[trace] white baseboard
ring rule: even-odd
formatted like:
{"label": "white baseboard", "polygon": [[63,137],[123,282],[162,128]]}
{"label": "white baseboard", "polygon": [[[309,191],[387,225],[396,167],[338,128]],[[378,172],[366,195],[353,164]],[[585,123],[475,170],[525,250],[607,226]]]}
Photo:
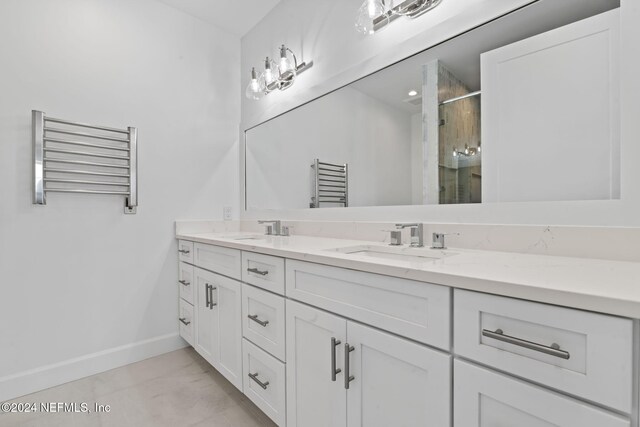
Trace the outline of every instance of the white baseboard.
{"label": "white baseboard", "polygon": [[0,402],[12,399],[72,381],[172,351],[185,347],[187,343],[176,333],[172,333],[86,355],[76,358],[26,371],[0,378]]}

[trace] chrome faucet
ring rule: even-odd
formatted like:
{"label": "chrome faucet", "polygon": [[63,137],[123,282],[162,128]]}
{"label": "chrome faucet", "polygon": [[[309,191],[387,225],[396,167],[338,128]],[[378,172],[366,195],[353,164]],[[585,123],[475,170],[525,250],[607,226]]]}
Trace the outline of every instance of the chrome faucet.
{"label": "chrome faucet", "polygon": [[266,225],[265,230],[265,234],[268,235],[280,236],[283,235],[282,232],[282,228],[281,221],[279,220],[259,220],[258,223],[261,224],[269,224],[271,225]]}
{"label": "chrome faucet", "polygon": [[409,228],[411,229],[411,242],[410,247],[424,247],[424,227],[422,223],[399,223],[401,224],[396,224],[396,228],[400,229]]}
{"label": "chrome faucet", "polygon": [[460,235],[460,233],[433,233],[432,238],[433,236],[431,249],[447,249],[445,245],[445,236],[448,235]]}

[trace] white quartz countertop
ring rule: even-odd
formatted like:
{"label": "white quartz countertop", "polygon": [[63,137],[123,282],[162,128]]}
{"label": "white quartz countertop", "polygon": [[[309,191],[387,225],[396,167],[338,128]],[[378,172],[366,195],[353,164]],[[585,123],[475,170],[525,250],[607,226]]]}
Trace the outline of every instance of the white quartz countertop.
{"label": "white quartz countertop", "polygon": [[[429,248],[409,249],[413,252],[422,251],[428,256],[434,253],[446,255],[442,258],[413,261],[378,258],[373,259],[364,255],[340,253],[334,249],[361,246],[388,248],[384,243],[305,236],[292,236],[284,237],[255,235],[255,233],[228,233],[179,234],[175,237],[180,239],[328,265],[483,292],[634,318],[640,318],[640,263],[488,251],[451,248],[444,251],[435,251]],[[246,237],[255,237],[255,239],[237,240]]]}

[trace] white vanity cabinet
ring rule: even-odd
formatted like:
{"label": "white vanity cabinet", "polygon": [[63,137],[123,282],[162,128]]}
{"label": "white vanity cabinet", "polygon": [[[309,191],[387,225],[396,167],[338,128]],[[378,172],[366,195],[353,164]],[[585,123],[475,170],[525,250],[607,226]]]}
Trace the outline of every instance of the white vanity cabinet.
{"label": "white vanity cabinet", "polygon": [[289,427],[299,426],[304,427],[345,427],[347,420],[347,401],[343,375],[344,359],[344,346],[346,342],[347,322],[344,318],[287,299],[286,304],[287,377],[287,423]]}
{"label": "white vanity cabinet", "polygon": [[194,348],[224,376],[238,388],[242,390],[242,371],[241,284],[234,280],[196,267],[194,273],[196,285],[195,342]]}
{"label": "white vanity cabinet", "polygon": [[289,426],[428,426],[450,426],[450,356],[422,345],[293,301],[287,300],[287,401],[288,405],[287,420]]}
{"label": "white vanity cabinet", "polygon": [[364,323],[446,350],[450,349],[450,316],[451,288],[443,286],[393,277],[293,260],[288,260],[286,264],[286,296]]}
{"label": "white vanity cabinet", "polygon": [[628,427],[632,426],[629,419],[610,413],[587,404],[556,393],[550,392],[540,387],[456,359],[454,366],[454,427]]}
{"label": "white vanity cabinet", "polygon": [[459,290],[454,291],[454,352],[464,357],[512,374],[598,403],[629,414],[632,410],[633,368],[633,322],[629,319],[486,294]]}
{"label": "white vanity cabinet", "polygon": [[181,240],[178,243],[178,255],[179,263],[178,272],[179,304],[178,311],[179,333],[181,337],[191,345],[195,346],[195,319],[194,296],[195,281],[194,280],[194,268],[191,262],[193,262],[193,242]]}
{"label": "white vanity cabinet", "polygon": [[215,307],[211,305],[212,294],[213,292],[211,283],[215,277],[212,273],[196,268],[194,278],[196,295],[195,314],[195,330],[194,347],[199,354],[212,365],[214,365],[214,360],[217,353],[217,340],[214,339],[215,335],[214,330],[218,328],[217,322],[217,318],[214,311]]}
{"label": "white vanity cabinet", "polygon": [[200,243],[180,242],[180,335],[279,426],[300,427],[414,427],[640,427],[636,414],[639,400],[637,320],[416,281],[254,252]]}

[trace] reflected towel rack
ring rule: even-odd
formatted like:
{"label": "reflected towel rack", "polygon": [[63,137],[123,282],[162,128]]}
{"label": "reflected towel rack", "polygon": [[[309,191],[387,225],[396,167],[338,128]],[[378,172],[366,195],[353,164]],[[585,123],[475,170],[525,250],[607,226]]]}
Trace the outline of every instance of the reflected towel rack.
{"label": "reflected towel rack", "polygon": [[314,162],[311,166],[314,170],[314,187],[310,205],[311,208],[319,208],[323,204],[331,206],[337,206],[348,207],[348,164],[341,165],[323,162],[316,158]]}
{"label": "reflected towel rack", "polygon": [[86,124],[48,117],[42,111],[32,110],[32,135],[34,166],[34,204],[46,205],[47,193],[74,193],[116,195],[125,196],[125,213],[130,214],[136,213],[138,201],[137,186],[137,128],[120,129]]}

